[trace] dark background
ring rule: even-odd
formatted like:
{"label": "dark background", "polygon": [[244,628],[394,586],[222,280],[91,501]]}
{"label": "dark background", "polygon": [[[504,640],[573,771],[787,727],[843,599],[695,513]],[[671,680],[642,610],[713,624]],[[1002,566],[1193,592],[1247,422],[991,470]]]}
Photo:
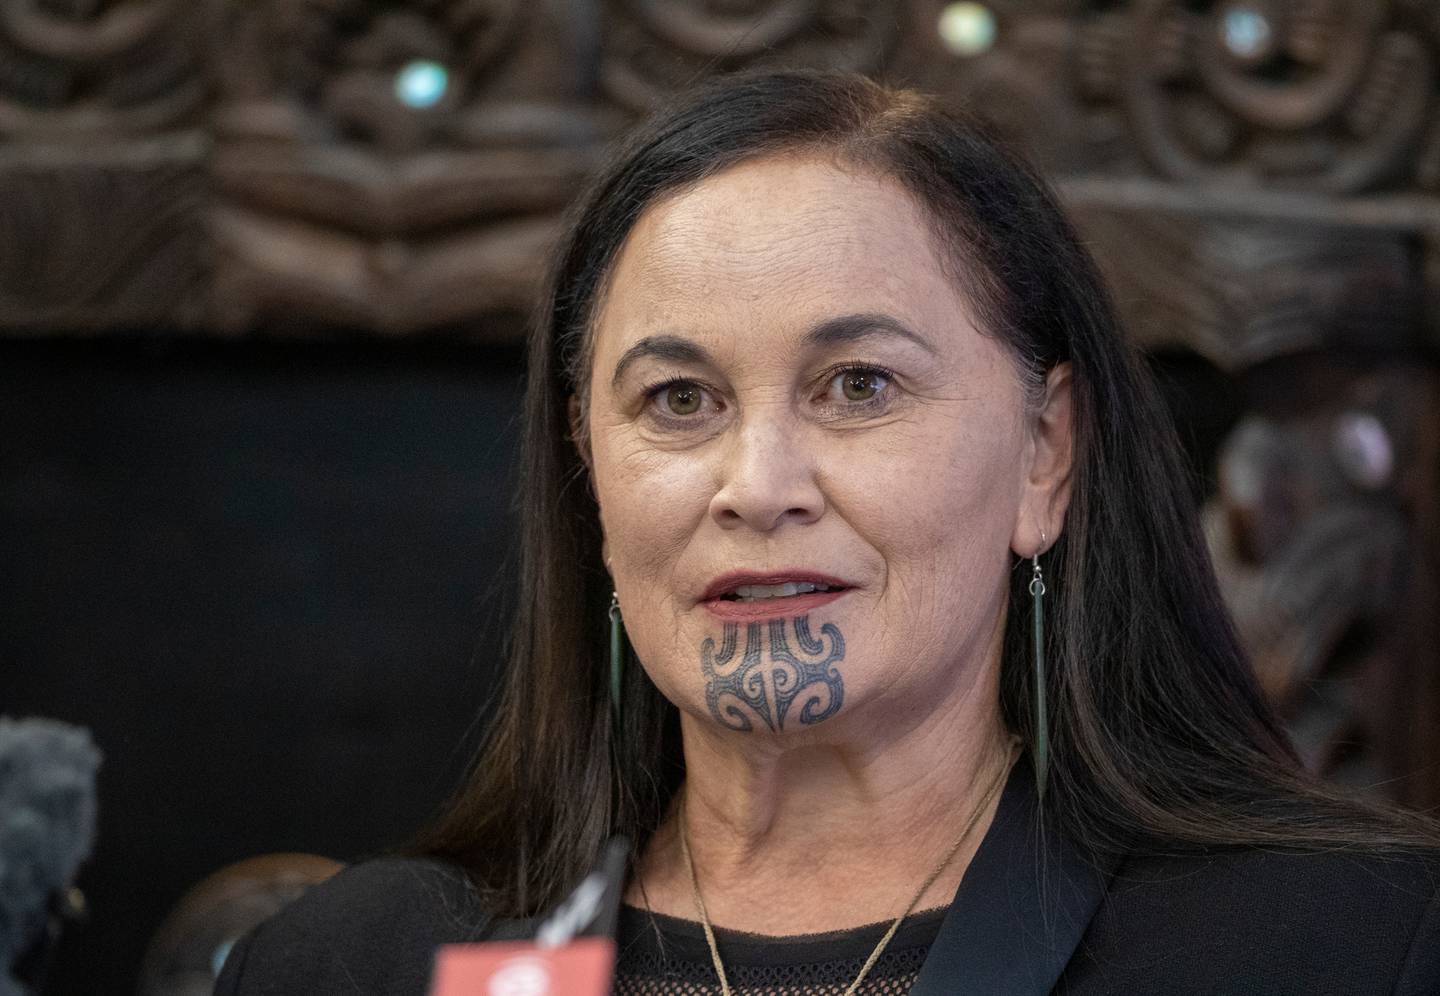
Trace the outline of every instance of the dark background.
{"label": "dark background", "polygon": [[453,788],[472,751],[492,682],[506,613],[521,366],[517,348],[345,344],[0,342],[0,713],[42,715],[88,726],[101,750],[99,847],[78,881],[90,904],[90,923],[66,933],[46,993],[132,992],[146,941],[185,890],[226,863],[269,851],[303,851],[349,861],[401,844]]}

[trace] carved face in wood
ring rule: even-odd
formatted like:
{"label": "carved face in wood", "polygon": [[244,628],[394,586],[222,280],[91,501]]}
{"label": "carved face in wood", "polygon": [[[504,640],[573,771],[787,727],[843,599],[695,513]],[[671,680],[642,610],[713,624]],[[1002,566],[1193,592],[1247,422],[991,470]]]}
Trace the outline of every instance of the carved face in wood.
{"label": "carved face in wood", "polygon": [[1227,439],[1218,459],[1218,492],[1206,509],[1206,525],[1219,579],[1264,689],[1289,719],[1302,756],[1317,773],[1358,785],[1377,784],[1382,778],[1369,751],[1384,723],[1386,672],[1393,669],[1392,654],[1412,651],[1407,586],[1423,591],[1423,569],[1413,561],[1418,532],[1404,514],[1407,501],[1434,507],[1422,468],[1431,465],[1434,389],[1418,368],[1389,364],[1367,367],[1354,360],[1320,354],[1275,359],[1243,376],[1251,408]]}
{"label": "carved face in wood", "polygon": [[968,301],[941,265],[920,208],[894,181],[822,160],[788,156],[744,163],[646,210],[621,250],[597,316],[587,416],[591,458],[609,562],[631,644],[660,691],[706,729],[842,740],[920,729],[933,718],[963,725],[996,722],[998,657],[1013,551],[1027,555],[1056,534],[1068,495],[1068,381],[1060,375],[1041,411],[1028,408],[1017,368],[1005,345],[978,329]]}

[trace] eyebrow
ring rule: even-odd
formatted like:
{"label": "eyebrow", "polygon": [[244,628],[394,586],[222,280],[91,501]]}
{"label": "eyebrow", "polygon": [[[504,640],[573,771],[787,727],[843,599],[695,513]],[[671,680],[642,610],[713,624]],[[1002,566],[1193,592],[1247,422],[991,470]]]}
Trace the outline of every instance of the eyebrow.
{"label": "eyebrow", "polygon": [[692,364],[704,364],[710,360],[708,352],[696,343],[676,334],[646,336],[627,349],[618,362],[612,377],[612,387],[618,385],[628,368],[643,357],[652,357],[677,363]]}
{"label": "eyebrow", "polygon": [[839,316],[822,321],[807,332],[802,341],[808,346],[824,346],[849,344],[875,337],[889,337],[905,339],[918,345],[932,355],[936,354],[935,348],[922,336],[894,317],[883,313],[859,313]]}
{"label": "eyebrow", "polygon": [[[808,330],[801,341],[806,347],[846,345],[877,337],[899,338],[915,343],[932,355],[936,354],[935,348],[922,336],[894,317],[881,313],[856,313],[825,319]],[[710,354],[700,345],[679,335],[663,334],[642,338],[623,353],[612,376],[612,386],[618,385],[629,367],[642,358],[651,357],[676,363],[700,365],[711,361]]]}

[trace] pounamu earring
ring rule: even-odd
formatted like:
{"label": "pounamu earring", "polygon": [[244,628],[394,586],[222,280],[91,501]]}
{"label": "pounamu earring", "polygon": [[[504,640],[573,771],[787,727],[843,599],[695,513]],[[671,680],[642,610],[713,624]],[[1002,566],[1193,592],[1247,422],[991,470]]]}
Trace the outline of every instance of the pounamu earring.
{"label": "pounamu earring", "polygon": [[1043,604],[1046,587],[1039,562],[1039,550],[1032,558],[1033,573],[1028,589],[1032,596],[1033,620],[1034,696],[1034,723],[1033,762],[1038,796],[1043,799],[1048,773],[1048,719],[1046,701],[1044,618]]}
{"label": "pounamu earring", "polygon": [[624,661],[624,633],[617,593],[612,592],[612,599],[608,609],[610,623],[609,688],[612,717],[617,728],[621,720],[622,685]]}

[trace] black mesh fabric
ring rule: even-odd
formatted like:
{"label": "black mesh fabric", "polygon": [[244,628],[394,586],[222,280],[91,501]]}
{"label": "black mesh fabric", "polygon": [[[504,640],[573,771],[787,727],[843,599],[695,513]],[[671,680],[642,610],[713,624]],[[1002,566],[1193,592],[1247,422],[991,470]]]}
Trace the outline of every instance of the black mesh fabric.
{"label": "black mesh fabric", "polygon": [[[842,996],[890,925],[886,922],[833,933],[775,937],[716,929],[717,944],[734,996]],[[622,908],[618,938],[618,958],[614,996],[720,996],[721,990],[700,923],[651,913],[628,906]],[[943,908],[912,914],[899,929],[858,991],[863,996],[902,996],[910,991],[947,911]]]}

